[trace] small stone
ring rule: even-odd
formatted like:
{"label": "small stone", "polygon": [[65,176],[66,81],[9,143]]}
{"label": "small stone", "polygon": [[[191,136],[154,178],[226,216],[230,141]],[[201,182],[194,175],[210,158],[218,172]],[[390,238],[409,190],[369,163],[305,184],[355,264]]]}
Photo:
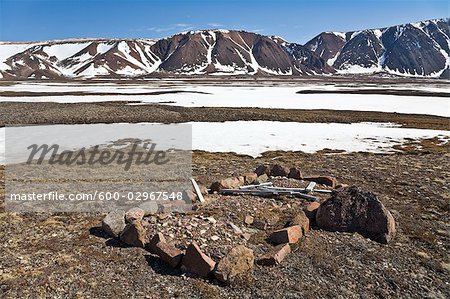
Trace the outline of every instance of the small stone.
{"label": "small stone", "polygon": [[266,183],[269,179],[268,175],[267,174],[263,174],[259,176],[258,175],[256,182],[254,183],[259,184]]}
{"label": "small stone", "polygon": [[421,251],[417,251],[419,252],[416,252],[416,255],[420,257],[425,259],[429,259],[431,258],[430,255],[429,255],[425,252]]}
{"label": "small stone", "polygon": [[206,233],[208,231],[204,229],[203,229],[201,230],[200,231],[201,236],[202,235]]}
{"label": "small stone", "polygon": [[139,205],[139,208],[143,210],[144,212],[144,216],[146,216],[153,215],[157,213],[159,208],[157,203],[153,201],[148,201]]}
{"label": "small stone", "polygon": [[291,168],[290,169],[288,174],[288,178],[296,179],[297,180],[301,180],[302,178],[302,174],[300,170],[301,169],[295,168],[297,167],[293,167]]}
{"label": "small stone", "polygon": [[114,210],[116,211],[111,211],[102,221],[102,228],[106,233],[112,237],[118,237],[125,227],[126,223],[125,222],[125,211],[121,210]]}
{"label": "small stone", "polygon": [[228,283],[228,282],[232,281],[235,277],[252,269],[254,265],[254,255],[253,250],[249,249],[242,245],[240,245],[231,249],[224,258],[221,259],[218,263],[214,273],[216,278],[220,281]]}
{"label": "small stone", "polygon": [[233,223],[231,222],[229,222],[228,225],[233,229],[234,233],[239,235],[243,233],[241,229]]}
{"label": "small stone", "polygon": [[311,222],[314,222],[315,220],[316,215],[317,211],[320,206],[320,203],[318,202],[311,202],[305,207],[304,211],[306,216],[308,217]]}
{"label": "small stone", "polygon": [[207,220],[208,221],[212,224],[216,224],[217,222],[218,221],[214,218],[212,217],[208,217],[206,218]]}
{"label": "small stone", "polygon": [[289,173],[289,168],[283,166],[279,164],[276,164],[271,166],[270,175],[274,177],[280,176],[283,177],[287,177],[287,176]]}
{"label": "small stone", "polygon": [[337,179],[331,176],[321,176],[323,177],[308,178],[309,181],[312,181],[317,183],[320,184],[332,187],[334,189],[337,183]]}
{"label": "small stone", "polygon": [[339,183],[341,184],[337,184],[335,187],[335,189],[344,188],[349,187],[349,185],[347,184]]}
{"label": "small stone", "polygon": [[125,215],[125,219],[126,223],[132,223],[135,221],[141,221],[143,218],[145,214],[145,212],[143,209],[136,207],[134,207],[127,211]]}
{"label": "small stone", "polygon": [[128,223],[123,230],[120,235],[120,240],[126,244],[131,246],[138,247],[144,247],[145,244],[146,232],[140,221],[135,221],[132,223]]}
{"label": "small stone", "polygon": [[251,238],[252,234],[248,233],[244,233],[241,235],[246,241],[247,239],[247,241]]}
{"label": "small stone", "polygon": [[214,236],[211,236],[211,240],[214,241],[216,241],[220,239],[220,237],[216,235],[212,235]]}
{"label": "small stone", "polygon": [[182,192],[183,193],[182,195],[183,201],[193,202],[197,202],[199,201],[198,196],[195,191],[191,189],[187,189]]}
{"label": "small stone", "polygon": [[223,189],[234,189],[239,187],[243,185],[243,180],[239,180],[241,179],[235,177],[231,177],[231,178],[222,179],[222,180],[214,182],[210,187],[211,192],[218,192],[222,190]]}
{"label": "small stone", "polygon": [[165,242],[160,242],[155,245],[155,252],[161,259],[165,263],[172,268],[176,268],[181,262],[184,255],[183,252],[174,246]]}
{"label": "small stone", "polygon": [[292,219],[291,224],[291,226],[299,225],[302,229],[302,232],[304,236],[307,232],[308,234],[310,222],[308,218],[303,211],[301,211]]}
{"label": "small stone", "polygon": [[255,173],[256,173],[258,177],[264,175],[264,174],[268,176],[270,173],[270,168],[268,166],[264,165],[260,165],[256,168]]}
{"label": "small stone", "polygon": [[282,229],[275,231],[270,235],[269,239],[271,243],[278,244],[288,243],[292,244],[297,243],[302,237],[302,230],[301,226],[297,225],[296,225],[294,226],[293,226]]}
{"label": "small stone", "polygon": [[442,262],[441,265],[442,269],[446,270],[446,271],[450,272],[450,263],[446,263]]}
{"label": "small stone", "polygon": [[255,219],[252,224],[252,226],[260,230],[266,230],[268,225],[267,226],[267,222],[263,220],[257,219]]}
{"label": "small stone", "polygon": [[290,245],[288,244],[282,244],[275,247],[271,250],[257,259],[257,264],[265,266],[271,266],[280,264],[284,259],[291,251]]}
{"label": "small stone", "polygon": [[253,224],[254,220],[254,217],[250,215],[246,215],[244,221],[245,224],[249,225]]}
{"label": "small stone", "polygon": [[257,181],[258,175],[256,173],[252,172],[247,172],[249,173],[245,173],[242,175],[244,178],[244,184],[249,185],[249,184],[253,184]]}
{"label": "small stone", "polygon": [[198,185],[199,189],[201,194],[203,195],[207,195],[208,194],[208,190],[206,186],[199,184]]}
{"label": "small stone", "polygon": [[188,247],[182,261],[183,270],[189,273],[194,274],[200,277],[207,277],[215,267],[215,262],[209,257],[203,253],[195,241],[188,246]]}

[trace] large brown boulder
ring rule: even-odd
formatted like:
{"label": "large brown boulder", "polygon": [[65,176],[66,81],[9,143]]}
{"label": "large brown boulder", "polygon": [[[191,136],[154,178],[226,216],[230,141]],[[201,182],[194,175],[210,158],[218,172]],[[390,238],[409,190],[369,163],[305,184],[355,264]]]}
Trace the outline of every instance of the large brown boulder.
{"label": "large brown boulder", "polygon": [[242,245],[240,245],[231,249],[226,256],[219,261],[215,270],[214,274],[217,279],[223,282],[230,282],[237,276],[248,271],[253,268],[254,264],[254,255],[253,250],[249,249]]}
{"label": "large brown boulder", "polygon": [[265,175],[263,174],[270,175],[270,170],[269,166],[265,165],[260,165],[256,168],[255,172],[257,175],[258,176]]}
{"label": "large brown boulder", "polygon": [[270,171],[270,176],[275,177],[281,176],[282,177],[287,177],[290,171],[290,169],[284,166],[279,164],[274,164],[276,165],[272,165]]}
{"label": "large brown boulder", "polygon": [[316,218],[316,222],[319,227],[326,230],[348,232],[357,232],[366,237],[378,242],[386,244],[390,241],[395,234],[395,221],[391,214],[378,199],[376,195],[370,192],[365,192],[356,187],[349,187],[334,190],[330,198],[321,204],[317,211]]}
{"label": "large brown boulder", "polygon": [[288,178],[297,179],[297,180],[301,180],[303,176],[302,177],[302,173],[300,169],[296,167],[291,167],[288,174]]}

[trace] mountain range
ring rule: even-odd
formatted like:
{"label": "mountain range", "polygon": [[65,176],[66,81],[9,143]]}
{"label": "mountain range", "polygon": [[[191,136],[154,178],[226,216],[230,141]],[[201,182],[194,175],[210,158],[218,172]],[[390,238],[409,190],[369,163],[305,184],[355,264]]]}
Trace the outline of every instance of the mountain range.
{"label": "mountain range", "polygon": [[382,73],[401,76],[444,78],[449,80],[450,72],[450,19],[446,18],[406,24],[390,27],[349,32],[322,32],[304,45],[289,42],[280,37],[262,35],[250,32],[231,30],[203,30],[180,33],[167,38],[159,39],[78,39],[54,41],[20,43],[12,42],[0,42],[0,78],[13,79],[120,78],[143,78],[155,76],[222,75],[292,76],[346,74],[367,74]]}

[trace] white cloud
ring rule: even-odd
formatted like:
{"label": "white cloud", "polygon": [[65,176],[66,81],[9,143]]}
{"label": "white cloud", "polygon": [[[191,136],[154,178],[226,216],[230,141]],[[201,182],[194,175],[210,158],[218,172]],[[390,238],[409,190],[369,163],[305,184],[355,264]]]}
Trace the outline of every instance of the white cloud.
{"label": "white cloud", "polygon": [[211,27],[220,28],[218,27],[223,27],[223,25],[219,23],[208,23],[207,25]]}

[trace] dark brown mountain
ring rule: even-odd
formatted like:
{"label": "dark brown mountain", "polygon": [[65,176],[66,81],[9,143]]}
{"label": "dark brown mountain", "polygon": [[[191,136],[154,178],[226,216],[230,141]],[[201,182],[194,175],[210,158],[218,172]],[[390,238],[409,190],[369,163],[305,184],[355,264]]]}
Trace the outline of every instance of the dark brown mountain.
{"label": "dark brown mountain", "polygon": [[67,78],[121,78],[125,77],[142,78],[154,76],[221,75],[292,76],[342,73],[372,73],[383,72],[399,75],[449,78],[450,56],[450,38],[449,19],[439,19],[384,28],[341,33],[337,32],[323,32],[304,45],[288,42],[280,37],[268,36],[242,31],[212,30],[190,31],[159,40],[143,39],[85,39],[24,43],[0,42],[0,78],[11,79],[46,78],[50,79]]}
{"label": "dark brown mountain", "polygon": [[[3,76],[10,78],[107,77],[143,77],[155,74],[160,75],[188,75],[217,74],[240,75],[291,75],[331,73],[335,70],[327,65],[323,59],[303,46],[296,44],[291,44],[279,38],[263,36],[258,34],[241,31],[212,30],[192,31],[175,35],[165,39],[155,40],[136,39],[132,40],[79,40],[44,42],[32,44],[6,58],[2,64]],[[13,43],[5,43],[0,45],[0,50],[2,48],[14,47]]]}
{"label": "dark brown mountain", "polygon": [[438,19],[383,28],[358,31],[344,33],[340,32],[328,32],[322,33],[314,38],[305,45],[308,49],[319,55],[340,73],[353,73],[360,72],[364,73],[385,72],[399,75],[449,78],[450,56],[450,19]]}

